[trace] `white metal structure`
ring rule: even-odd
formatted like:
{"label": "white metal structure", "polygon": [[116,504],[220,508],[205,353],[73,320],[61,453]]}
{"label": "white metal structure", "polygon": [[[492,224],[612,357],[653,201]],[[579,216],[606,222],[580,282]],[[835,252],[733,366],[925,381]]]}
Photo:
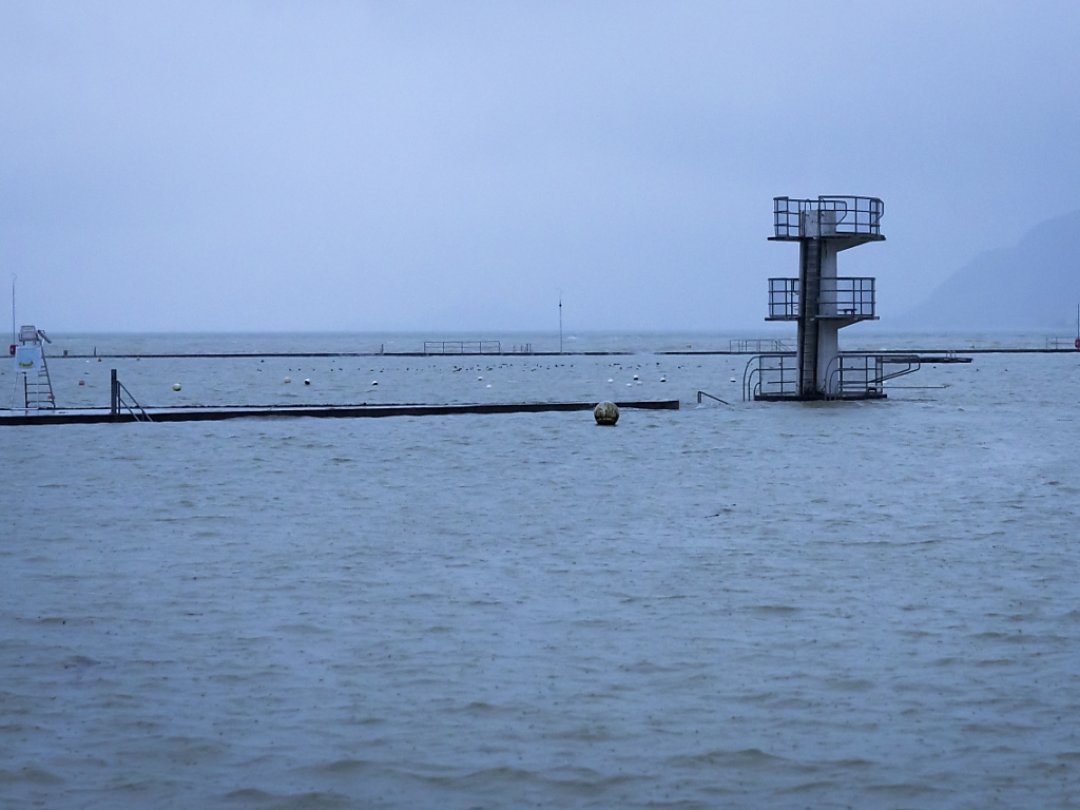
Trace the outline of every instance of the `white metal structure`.
{"label": "white metal structure", "polygon": [[52,343],[45,332],[32,325],[23,325],[18,332],[17,343],[12,344],[12,353],[15,366],[15,390],[13,407],[25,409],[56,409],[55,399],[45,355],[43,343]]}

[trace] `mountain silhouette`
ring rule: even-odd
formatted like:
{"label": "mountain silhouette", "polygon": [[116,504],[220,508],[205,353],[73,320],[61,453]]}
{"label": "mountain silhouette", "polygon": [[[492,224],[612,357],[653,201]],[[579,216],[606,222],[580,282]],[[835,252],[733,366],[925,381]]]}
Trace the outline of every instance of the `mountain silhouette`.
{"label": "mountain silhouette", "polygon": [[998,331],[1029,330],[1070,330],[1075,327],[1076,307],[1080,299],[1080,211],[1075,211],[1043,222],[1031,230],[1015,246],[982,253],[949,277],[924,301],[899,317],[905,326],[923,329]]}

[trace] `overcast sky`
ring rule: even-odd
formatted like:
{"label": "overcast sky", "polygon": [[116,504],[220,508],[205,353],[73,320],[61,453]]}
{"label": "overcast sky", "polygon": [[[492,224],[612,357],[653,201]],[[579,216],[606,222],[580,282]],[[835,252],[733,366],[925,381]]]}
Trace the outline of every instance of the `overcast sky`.
{"label": "overcast sky", "polygon": [[1035,224],[1080,206],[1080,2],[917,1],[913,2],[443,2],[152,2],[32,2],[0,0],[0,280],[17,275],[18,319],[55,331],[557,330],[560,292],[568,330],[723,330],[764,327],[767,277],[797,275],[797,247],[769,241],[774,195],[868,194],[885,199],[884,242],[841,254],[841,275],[876,275],[882,322],[919,300],[979,251],[1013,244]]}

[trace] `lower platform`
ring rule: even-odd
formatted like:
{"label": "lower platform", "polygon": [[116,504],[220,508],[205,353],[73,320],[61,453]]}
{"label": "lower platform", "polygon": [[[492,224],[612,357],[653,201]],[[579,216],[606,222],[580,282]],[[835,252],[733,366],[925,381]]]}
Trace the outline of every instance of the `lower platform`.
{"label": "lower platform", "polygon": [[887,399],[887,394],[883,392],[869,391],[861,392],[846,392],[834,395],[824,395],[820,394],[808,395],[770,393],[757,393],[753,396],[755,401],[778,402],[819,402],[880,400]]}

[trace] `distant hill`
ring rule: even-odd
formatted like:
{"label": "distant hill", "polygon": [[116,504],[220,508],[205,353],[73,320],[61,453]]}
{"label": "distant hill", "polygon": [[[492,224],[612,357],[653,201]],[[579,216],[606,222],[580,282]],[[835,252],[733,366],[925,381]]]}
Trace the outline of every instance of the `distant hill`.
{"label": "distant hill", "polygon": [[1080,300],[1080,210],[1044,222],[1034,228],[1013,247],[989,251],[978,256],[947,279],[924,302],[898,317],[908,327],[941,329],[1002,331],[1009,330],[1070,331],[1075,328],[1076,305]]}

